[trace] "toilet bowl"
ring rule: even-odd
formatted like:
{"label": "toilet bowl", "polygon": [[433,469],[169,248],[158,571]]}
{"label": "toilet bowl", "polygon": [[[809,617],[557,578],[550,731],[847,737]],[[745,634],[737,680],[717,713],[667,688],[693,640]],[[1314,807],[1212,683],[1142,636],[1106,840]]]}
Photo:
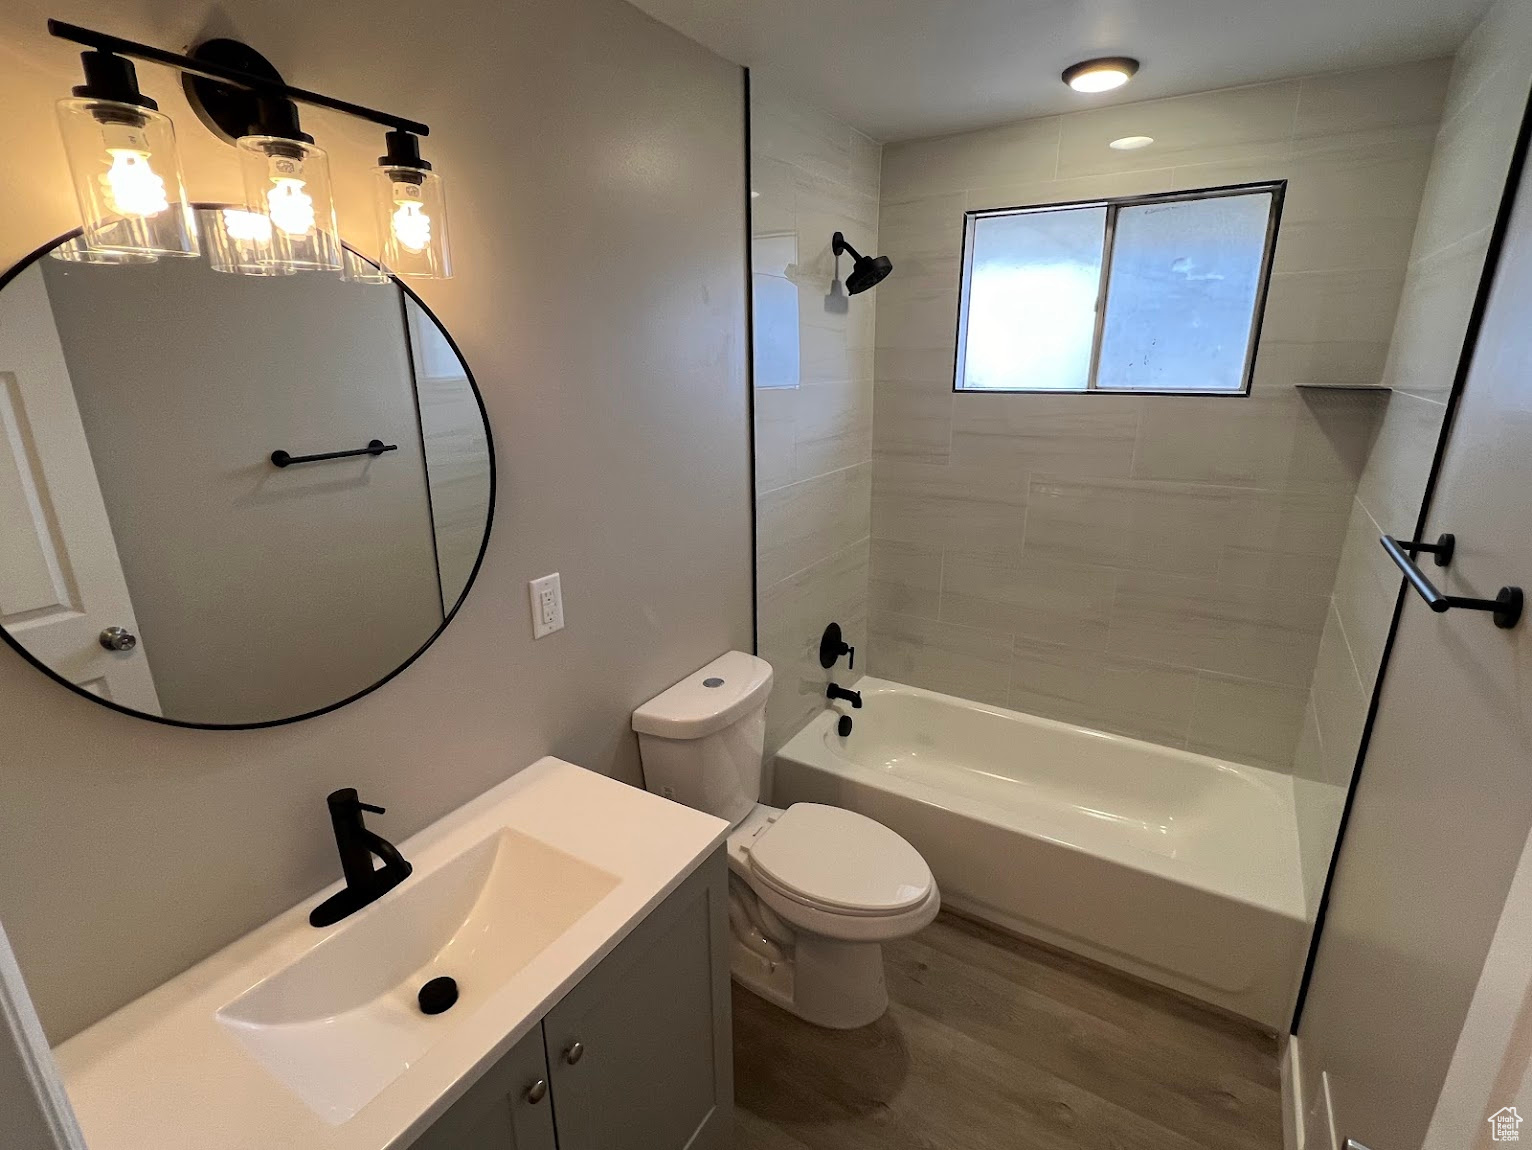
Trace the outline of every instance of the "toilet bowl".
{"label": "toilet bowl", "polygon": [[633,715],[648,790],[729,820],[731,972],[741,985],[815,1024],[843,1029],[865,1026],[882,1016],[888,1004],[881,943],[915,933],[933,919],[941,906],[938,888],[924,859],[905,839],[870,818],[840,808],[803,802],[781,810],[760,803],[765,706],[773,675],[766,661],[741,652],[728,652],[638,709]]}

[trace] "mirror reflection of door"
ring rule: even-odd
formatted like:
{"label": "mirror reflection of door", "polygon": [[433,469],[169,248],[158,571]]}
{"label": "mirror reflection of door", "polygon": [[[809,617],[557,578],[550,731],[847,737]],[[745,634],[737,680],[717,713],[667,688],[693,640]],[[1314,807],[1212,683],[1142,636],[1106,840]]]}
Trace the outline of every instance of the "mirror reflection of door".
{"label": "mirror reflection of door", "polygon": [[0,296],[0,538],[0,622],[32,655],[72,683],[103,698],[154,716],[161,712],[144,644],[119,652],[102,645],[101,634],[116,627],[137,638],[138,626],[70,380],[41,269],[27,268]]}
{"label": "mirror reflection of door", "polygon": [[402,296],[409,335],[429,491],[443,612],[451,611],[465,591],[482,545],[489,478],[484,462],[487,451],[487,432],[464,366],[442,330],[411,297]]}
{"label": "mirror reflection of door", "polygon": [[[491,482],[489,433],[469,371],[432,315],[395,283],[359,283],[320,273],[253,277],[219,272],[199,258],[102,266],[41,257],[0,289],[0,371],[7,371],[7,490],[0,497],[5,561],[0,570],[0,603],[8,636],[56,675],[128,709],[182,723],[231,727],[285,721],[327,709],[387,680],[435,637],[464,595],[486,538]],[[134,652],[107,652],[98,637],[108,626],[123,626],[141,641]],[[95,509],[76,525],[64,517],[61,489]],[[82,619],[62,651],[64,606]],[[45,444],[35,426],[44,417],[60,427]],[[83,580],[87,569],[116,587],[111,594]],[[297,458],[279,467],[274,452]],[[372,440],[388,450],[363,453]]]}

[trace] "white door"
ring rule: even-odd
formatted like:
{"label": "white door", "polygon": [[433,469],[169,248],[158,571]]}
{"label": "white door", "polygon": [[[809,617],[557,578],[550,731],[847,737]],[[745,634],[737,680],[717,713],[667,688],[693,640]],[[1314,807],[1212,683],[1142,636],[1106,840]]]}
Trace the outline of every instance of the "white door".
{"label": "white door", "polygon": [[0,927],[0,1115],[6,1150],[87,1150],[52,1055],[4,931]]}
{"label": "white door", "polygon": [[[1437,615],[1408,590],[1381,689],[1373,729],[1340,853],[1309,993],[1298,1028],[1306,1093],[1312,1101],[1328,1091],[1337,1142],[1353,1139],[1372,1150],[1417,1150],[1422,1145],[1532,824],[1532,616],[1505,631],[1486,613],[1454,608]],[[1454,533],[1457,553],[1445,570],[1422,555],[1421,571],[1448,595],[1493,599],[1504,584],[1532,589],[1532,189],[1523,179],[1432,501],[1426,537]],[[1311,1150],[1329,1150],[1323,1122],[1310,1122]]]}
{"label": "white door", "polygon": [[0,293],[0,625],[36,659],[79,687],[128,708],[157,715],[161,712],[143,644],[126,651],[107,650],[100,641],[103,630],[118,626],[137,638],[137,624],[68,373],[40,267],[32,265]]}

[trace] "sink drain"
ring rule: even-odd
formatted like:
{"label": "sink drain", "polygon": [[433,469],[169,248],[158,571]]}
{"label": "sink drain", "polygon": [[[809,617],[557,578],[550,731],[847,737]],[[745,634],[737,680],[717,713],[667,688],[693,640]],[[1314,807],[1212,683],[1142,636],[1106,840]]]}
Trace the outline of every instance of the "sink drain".
{"label": "sink drain", "polygon": [[448,976],[441,976],[430,980],[421,987],[418,993],[418,1003],[422,1012],[427,1015],[437,1015],[449,1010],[458,1000],[459,992],[456,980]]}

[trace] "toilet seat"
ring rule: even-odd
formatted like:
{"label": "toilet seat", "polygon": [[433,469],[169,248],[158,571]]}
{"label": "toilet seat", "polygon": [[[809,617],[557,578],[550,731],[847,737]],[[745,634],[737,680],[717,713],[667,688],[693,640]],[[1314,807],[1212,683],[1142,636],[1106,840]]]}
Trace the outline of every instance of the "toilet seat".
{"label": "toilet seat", "polygon": [[752,876],[778,894],[821,912],[856,917],[896,917],[921,906],[929,899],[935,883],[928,866],[916,849],[894,831],[854,811],[813,803],[799,803],[782,813],[750,843],[748,858]]}

